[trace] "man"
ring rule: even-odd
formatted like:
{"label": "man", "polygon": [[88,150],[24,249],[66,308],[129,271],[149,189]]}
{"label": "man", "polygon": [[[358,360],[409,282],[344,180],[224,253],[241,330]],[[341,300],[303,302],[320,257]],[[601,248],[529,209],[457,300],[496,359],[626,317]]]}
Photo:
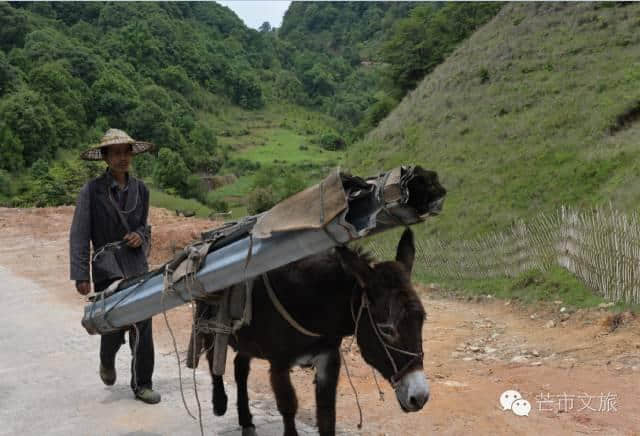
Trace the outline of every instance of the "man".
{"label": "man", "polygon": [[[149,206],[149,192],[143,182],[129,175],[129,169],[133,155],[152,150],[153,144],[134,140],[121,130],[109,128],[99,144],[82,153],[81,158],[87,160],[104,160],[108,167],[103,175],[88,182],[82,189],[79,195],[70,232],[70,278],[76,282],[76,289],[82,295],[87,295],[91,289],[90,266],[90,241],[95,253],[103,249],[112,249],[113,243],[120,243],[120,249],[113,250],[118,276],[98,274],[97,262],[93,267],[93,277],[95,292],[102,292],[116,279],[133,277],[148,271],[147,254],[150,237],[147,222]],[[136,398],[150,404],[158,403],[161,399],[160,395],[152,389],[152,376],[154,364],[154,352],[151,318],[137,323],[129,329],[129,341],[133,357],[131,368],[131,387]],[[124,342],[125,330],[101,336],[99,374],[105,385],[112,385],[116,382],[115,355]]]}

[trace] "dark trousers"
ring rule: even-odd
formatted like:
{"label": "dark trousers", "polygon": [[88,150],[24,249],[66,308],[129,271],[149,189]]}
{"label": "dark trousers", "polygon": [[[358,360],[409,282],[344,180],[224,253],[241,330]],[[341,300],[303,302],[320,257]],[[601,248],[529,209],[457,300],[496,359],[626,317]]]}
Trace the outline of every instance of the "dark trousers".
{"label": "dark trousers", "polygon": [[[116,354],[120,348],[125,342],[125,333],[129,331],[129,343],[133,357],[131,365],[131,378],[130,385],[135,393],[142,388],[152,388],[152,377],[154,366],[154,348],[152,330],[152,318],[135,323],[138,333],[136,333],[136,329],[132,327],[114,332],[105,334],[101,336],[100,352],[100,360],[102,365],[109,369],[114,368]],[[96,289],[104,290],[107,286],[96,286]]]}

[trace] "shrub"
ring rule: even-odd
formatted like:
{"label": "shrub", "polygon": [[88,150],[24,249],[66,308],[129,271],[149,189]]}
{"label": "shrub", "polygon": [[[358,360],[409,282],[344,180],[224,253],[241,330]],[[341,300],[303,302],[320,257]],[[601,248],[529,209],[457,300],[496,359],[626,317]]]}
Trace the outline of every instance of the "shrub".
{"label": "shrub", "polygon": [[328,150],[340,150],[345,148],[346,144],[344,140],[341,136],[336,133],[331,131],[327,131],[321,135],[319,139],[320,145],[324,148]]}
{"label": "shrub", "polygon": [[158,152],[158,158],[155,164],[153,172],[153,178],[156,184],[161,188],[166,190],[171,189],[185,197],[189,192],[189,185],[187,181],[190,175],[190,172],[180,155],[171,149],[163,148]]}
{"label": "shrub", "polygon": [[270,186],[265,188],[260,187],[253,190],[247,199],[247,207],[248,213],[254,215],[268,210],[276,204],[277,202],[276,198]]}
{"label": "shrub", "polygon": [[207,194],[205,204],[210,208],[217,212],[226,212],[229,210],[229,206],[227,202],[223,199],[219,197],[216,193],[212,191]]}

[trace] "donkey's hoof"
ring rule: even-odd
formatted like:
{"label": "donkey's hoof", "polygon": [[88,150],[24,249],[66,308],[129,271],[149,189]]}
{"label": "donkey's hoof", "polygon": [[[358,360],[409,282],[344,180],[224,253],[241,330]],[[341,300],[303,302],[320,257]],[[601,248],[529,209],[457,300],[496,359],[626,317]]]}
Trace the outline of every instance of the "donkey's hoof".
{"label": "donkey's hoof", "polygon": [[242,430],[242,436],[257,436],[257,434],[254,426],[249,426],[247,427],[243,427]]}
{"label": "donkey's hoof", "polygon": [[226,395],[222,396],[214,396],[213,409],[214,415],[217,416],[222,416],[226,413],[227,409],[227,404],[228,400]]}

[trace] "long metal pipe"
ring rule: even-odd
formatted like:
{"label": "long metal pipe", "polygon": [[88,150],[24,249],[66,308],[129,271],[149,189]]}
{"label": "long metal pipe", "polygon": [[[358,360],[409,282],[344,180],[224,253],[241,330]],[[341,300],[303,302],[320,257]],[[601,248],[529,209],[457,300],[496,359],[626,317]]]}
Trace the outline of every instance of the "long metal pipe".
{"label": "long metal pipe", "polygon": [[[212,297],[218,291],[305,257],[316,254],[338,245],[400,225],[406,225],[421,221],[427,216],[436,214],[440,211],[446,191],[437,189],[427,195],[419,188],[410,189],[409,181],[416,177],[426,177],[413,167],[401,167],[367,181],[371,191],[366,190],[367,183],[345,194],[345,209],[322,227],[289,231],[275,232],[268,237],[257,238],[252,236],[255,223],[260,217],[248,217],[237,225],[239,229],[231,242],[209,252],[195,276],[202,286],[187,286],[184,279],[174,282],[172,292],[166,292],[162,271],[141,276],[138,280],[128,280],[125,288],[103,293],[96,300],[86,305],[82,324],[90,334],[102,334],[114,331],[185,303],[193,298]],[[436,176],[434,183],[439,187]],[[417,195],[424,197],[416,200]]]}

